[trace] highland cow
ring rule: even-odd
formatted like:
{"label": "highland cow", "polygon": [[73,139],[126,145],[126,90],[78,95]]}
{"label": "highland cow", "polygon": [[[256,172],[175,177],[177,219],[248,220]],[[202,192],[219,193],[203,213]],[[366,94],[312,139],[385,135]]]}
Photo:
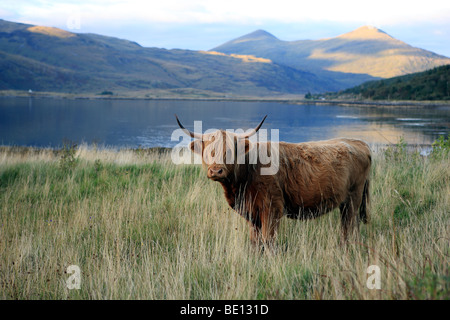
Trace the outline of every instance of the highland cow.
{"label": "highland cow", "polygon": [[[354,139],[341,138],[322,141],[301,143],[271,142],[251,142],[249,138],[257,133],[267,115],[256,128],[241,134],[232,133],[221,130],[207,134],[195,133],[184,128],[176,116],[178,124],[184,132],[194,138],[188,148],[202,156],[208,178],[221,184],[224,190],[226,200],[231,207],[248,221],[253,243],[271,242],[277,230],[280,219],[284,216],[293,219],[307,219],[316,218],[336,208],[340,210],[343,241],[346,240],[351,232],[359,229],[359,221],[368,222],[369,178],[371,163],[371,151],[365,142]],[[257,158],[255,162],[250,161],[252,151],[263,147],[269,157],[277,153],[277,170],[272,174],[261,174],[262,169],[274,165]],[[239,162],[239,149],[243,157]]]}

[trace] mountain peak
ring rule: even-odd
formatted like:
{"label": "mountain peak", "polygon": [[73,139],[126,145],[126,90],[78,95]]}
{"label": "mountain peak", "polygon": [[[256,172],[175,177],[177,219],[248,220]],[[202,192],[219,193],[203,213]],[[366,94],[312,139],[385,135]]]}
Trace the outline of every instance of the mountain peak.
{"label": "mountain peak", "polygon": [[249,41],[253,41],[270,40],[279,40],[275,36],[264,30],[260,29],[255,31],[238,38],[233,41],[233,43],[237,43]]}
{"label": "mountain peak", "polygon": [[256,37],[273,38],[277,39],[276,38],[276,37],[270,33],[264,30],[260,29],[257,30],[253,32],[248,34],[247,36]]}
{"label": "mountain peak", "polygon": [[356,29],[352,31],[339,36],[338,37],[338,38],[345,39],[352,39],[356,40],[357,39],[366,40],[370,39],[383,40],[390,40],[395,39],[383,31],[373,26],[363,26],[361,27]]}

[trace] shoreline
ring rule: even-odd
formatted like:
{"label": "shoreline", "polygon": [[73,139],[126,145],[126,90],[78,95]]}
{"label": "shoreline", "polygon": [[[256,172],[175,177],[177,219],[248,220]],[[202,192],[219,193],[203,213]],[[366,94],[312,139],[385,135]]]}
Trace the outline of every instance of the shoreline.
{"label": "shoreline", "polygon": [[304,100],[296,102],[298,104],[329,105],[347,106],[366,107],[403,107],[407,108],[416,107],[426,108],[445,107],[450,107],[450,102],[444,101],[418,101],[410,100],[406,101],[402,100],[398,101],[386,100],[374,101],[366,100],[362,101],[356,100]]}
{"label": "shoreline", "polygon": [[282,96],[278,97],[274,96],[261,97],[247,96],[224,97],[216,96],[203,96],[205,97],[194,96],[186,97],[173,95],[154,97],[128,96],[122,95],[104,96],[92,94],[70,94],[66,93],[38,92],[31,93],[26,92],[4,91],[0,91],[0,98],[24,98],[47,99],[80,100],[127,100],[158,101],[218,101],[241,102],[256,102],[281,103],[303,105],[331,105],[344,106],[367,107],[404,107],[408,108],[415,107],[425,108],[446,107],[450,107],[450,101],[445,101],[441,100],[433,101],[399,100],[381,100],[377,101],[371,100],[316,100],[297,97]]}
{"label": "shoreline", "polygon": [[[42,152],[47,152],[52,153],[55,157],[60,155],[69,149],[81,149],[89,151],[96,151],[94,152],[105,150],[118,153],[125,152],[132,152],[140,155],[163,154],[172,152],[175,147],[165,147],[161,146],[149,147],[143,147],[139,146],[134,148],[129,146],[111,146],[91,144],[81,143],[83,144],[75,144],[72,146],[45,147],[21,145],[10,145],[0,144],[0,154],[16,154],[27,155],[38,154]],[[407,144],[404,146],[411,151],[424,150],[431,149],[433,144],[420,143],[422,144]],[[381,150],[385,148],[396,146],[399,144],[397,143],[374,143],[368,145],[375,151]]]}
{"label": "shoreline", "polygon": [[126,151],[130,151],[138,153],[156,153],[160,154],[168,152],[171,152],[173,148],[169,147],[163,147],[159,146],[153,147],[138,147],[134,148],[130,147],[122,147],[106,146],[91,144],[75,144],[72,146],[48,147],[31,146],[21,145],[8,145],[0,144],[0,153],[18,154],[31,153],[38,153],[43,151],[47,151],[52,152],[57,155],[65,150],[72,148],[79,149],[83,148],[89,150],[106,150],[120,152]]}

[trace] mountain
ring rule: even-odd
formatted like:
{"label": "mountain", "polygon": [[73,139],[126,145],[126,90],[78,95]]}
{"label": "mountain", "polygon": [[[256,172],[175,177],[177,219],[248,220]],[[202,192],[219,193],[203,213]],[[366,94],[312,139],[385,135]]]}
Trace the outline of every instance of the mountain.
{"label": "mountain", "polygon": [[413,47],[392,37],[383,31],[374,27],[365,26],[348,33],[332,38],[317,40],[283,41],[264,31],[260,30],[228,42],[210,50],[230,54],[251,54],[259,57],[271,59],[275,63],[285,65],[297,69],[311,72],[323,78],[331,78],[337,81],[344,87],[360,84],[365,81],[377,78],[387,78],[426,70],[441,65],[450,64],[449,58],[421,49]]}
{"label": "mountain", "polygon": [[438,67],[422,72],[381,80],[367,82],[358,86],[348,89],[338,93],[331,93],[327,94],[327,98],[351,99],[360,98],[378,100],[450,100],[450,89],[449,85],[450,79],[450,65]]}
{"label": "mountain", "polygon": [[320,78],[312,73],[277,64],[268,59],[262,59],[249,55],[231,55],[208,52],[184,50],[170,50],[155,48],[145,48],[134,42],[93,34],[78,34],[55,28],[17,23],[0,20],[0,91],[5,89],[83,93],[96,93],[104,91],[123,92],[137,91],[142,92],[154,90],[190,90],[206,93],[230,93],[238,95],[258,95],[301,94],[310,91],[315,92],[334,89],[338,87],[333,80]]}
{"label": "mountain", "polygon": [[181,95],[206,95],[269,96],[337,91],[361,84],[366,81],[415,72],[450,63],[450,59],[424,50],[412,47],[375,28],[364,27],[334,38],[318,40],[284,41],[261,29],[228,42],[210,51],[174,50],[143,47],[132,41],[94,34],[73,33],[53,27],[37,26],[0,20],[0,90],[24,90],[95,94],[103,92],[130,93],[149,96],[156,92]]}
{"label": "mountain", "polygon": [[237,44],[247,42],[255,42],[255,41],[275,44],[275,45],[281,41],[273,35],[268,32],[264,30],[256,30],[256,31],[238,38],[234,40],[228,42],[223,46]]}

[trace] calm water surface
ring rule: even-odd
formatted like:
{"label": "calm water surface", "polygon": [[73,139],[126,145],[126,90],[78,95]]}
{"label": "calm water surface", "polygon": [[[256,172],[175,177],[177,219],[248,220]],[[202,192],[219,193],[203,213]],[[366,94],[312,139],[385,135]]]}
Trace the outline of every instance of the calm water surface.
{"label": "calm water surface", "polygon": [[269,115],[262,128],[279,130],[280,141],[297,142],[326,139],[343,136],[363,139],[373,145],[381,145],[398,142],[401,136],[410,144],[429,145],[440,135],[447,135],[450,131],[450,108],[442,107],[429,109],[417,108],[382,108],[300,105],[262,102],[176,101],[130,100],[80,100],[17,98],[0,98],[0,144],[43,147],[60,147],[66,139],[78,143],[94,143],[111,147],[174,147],[180,141],[171,141],[172,132],[178,128],[174,115],[176,113],[186,128],[193,130],[195,120],[203,120],[203,131],[213,128],[228,129],[246,129],[256,126],[265,114]]}

